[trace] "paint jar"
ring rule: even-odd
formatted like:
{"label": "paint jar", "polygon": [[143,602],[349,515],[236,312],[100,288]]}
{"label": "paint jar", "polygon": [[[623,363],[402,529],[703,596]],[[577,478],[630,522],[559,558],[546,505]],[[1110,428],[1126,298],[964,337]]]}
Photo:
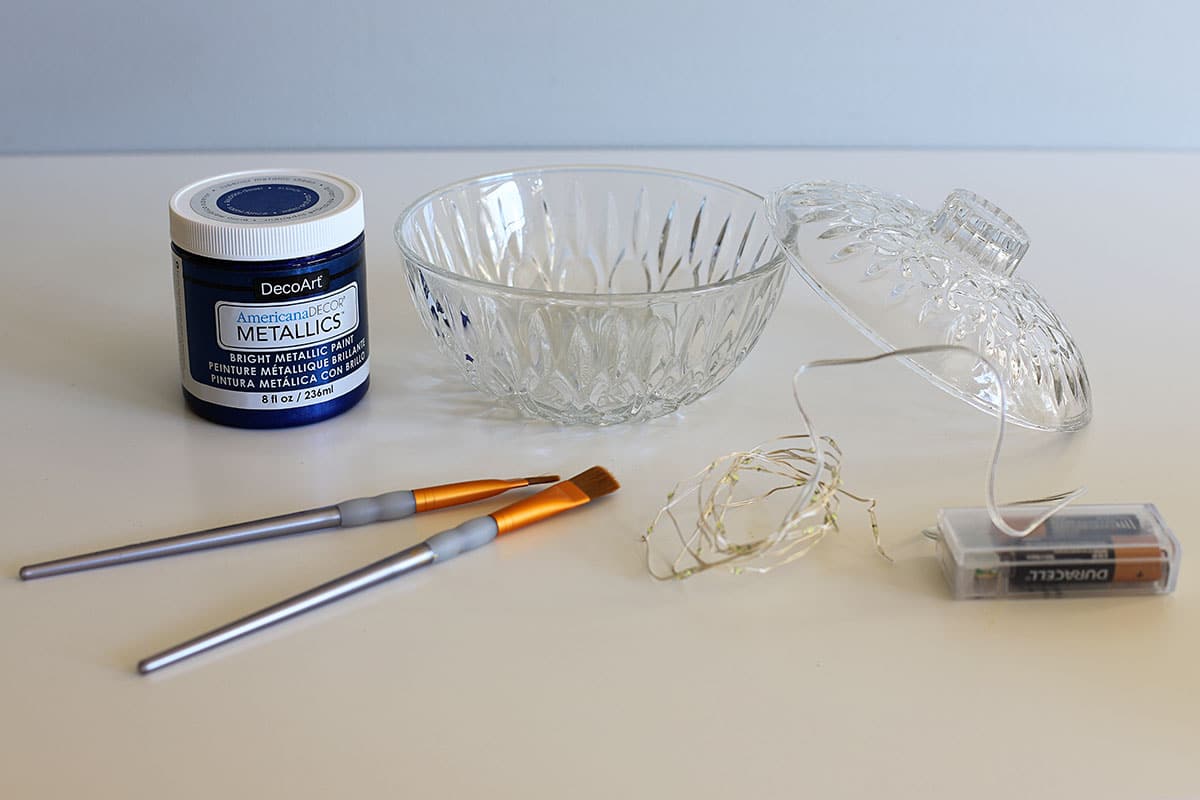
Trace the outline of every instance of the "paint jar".
{"label": "paint jar", "polygon": [[223,175],[188,185],[172,196],[169,207],[183,393],[188,406],[197,414],[216,423],[251,428],[278,428],[318,422],[348,410],[363,397],[369,385],[369,355],[364,250],[363,193],[354,182],[328,173],[305,170],[260,170]]}

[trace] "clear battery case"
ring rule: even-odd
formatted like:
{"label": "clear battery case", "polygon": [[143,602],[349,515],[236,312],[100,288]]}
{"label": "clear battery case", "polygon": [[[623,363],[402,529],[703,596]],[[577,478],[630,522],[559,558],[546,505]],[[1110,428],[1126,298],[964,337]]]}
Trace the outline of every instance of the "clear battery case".
{"label": "clear battery case", "polygon": [[[1152,504],[1076,505],[1059,511],[1025,538],[1013,538],[995,529],[984,508],[941,509],[938,520],[938,556],[946,578],[956,599],[1011,597],[1053,597],[1168,593],[1174,589],[1178,577],[1181,546]],[[1008,507],[1001,512],[1009,523],[1020,528],[1048,509],[1044,506]]]}

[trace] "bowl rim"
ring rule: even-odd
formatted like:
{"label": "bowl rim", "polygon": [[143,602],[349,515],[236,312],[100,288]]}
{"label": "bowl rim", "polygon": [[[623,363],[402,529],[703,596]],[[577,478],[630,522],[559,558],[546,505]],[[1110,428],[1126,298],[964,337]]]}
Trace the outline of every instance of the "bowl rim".
{"label": "bowl rim", "polygon": [[393,227],[393,238],[405,259],[449,281],[485,289],[491,292],[545,300],[585,301],[604,305],[631,302],[644,302],[650,298],[669,298],[675,296],[696,295],[720,291],[739,283],[763,278],[787,266],[788,260],[782,247],[775,242],[776,254],[746,273],[708,284],[660,291],[607,293],[550,291],[510,286],[467,276],[437,266],[415,252],[401,237],[401,229],[417,210],[439,195],[474,184],[534,173],[601,172],[624,174],[641,174],[685,179],[735,191],[759,200],[763,205],[763,220],[768,221],[764,196],[738,184],[687,171],[619,164],[574,164],[568,163],[514,169],[480,174],[444,185],[421,195],[403,210]]}

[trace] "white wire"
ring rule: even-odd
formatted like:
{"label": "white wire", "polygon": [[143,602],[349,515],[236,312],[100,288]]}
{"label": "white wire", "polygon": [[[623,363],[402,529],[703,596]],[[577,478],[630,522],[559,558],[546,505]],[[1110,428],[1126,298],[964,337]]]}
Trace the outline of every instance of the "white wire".
{"label": "white wire", "polygon": [[[800,399],[799,380],[807,372],[816,368],[865,364],[893,357],[905,357],[940,352],[956,352],[969,355],[983,363],[995,381],[998,391],[998,425],[994,448],[985,478],[985,502],[990,519],[999,530],[1012,537],[1019,538],[1027,536],[1048,519],[1086,491],[1083,487],[1055,496],[1062,499],[1020,529],[1012,527],[1002,516],[995,495],[996,476],[1006,425],[1007,397],[1005,383],[999,370],[988,358],[967,346],[947,344],[920,346],[894,350],[866,357],[817,360],[802,364],[793,375],[793,394],[799,414],[813,442],[815,457],[813,475],[820,475],[825,463],[825,453],[820,437],[816,435],[814,427]],[[813,496],[816,481],[810,481],[792,508],[803,509]]]}

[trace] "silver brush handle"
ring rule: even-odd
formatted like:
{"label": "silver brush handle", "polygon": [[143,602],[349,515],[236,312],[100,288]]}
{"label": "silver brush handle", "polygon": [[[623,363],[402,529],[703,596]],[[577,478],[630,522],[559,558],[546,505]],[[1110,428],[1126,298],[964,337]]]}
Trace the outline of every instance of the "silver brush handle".
{"label": "silver brush handle", "polygon": [[206,633],[140,661],[137,666],[139,673],[147,674],[355,593],[361,591],[437,561],[444,561],[491,542],[498,534],[497,523],[490,515],[466,521],[455,528],[434,535],[424,542]]}
{"label": "silver brush handle", "polygon": [[140,673],[147,674],[337,600],[432,563],[436,558],[432,548],[422,543],[254,613],[140,661],[136,667]]}
{"label": "silver brush handle", "polygon": [[103,550],[21,567],[19,574],[21,579],[28,580],[157,558],[337,527],[350,527],[381,521],[405,518],[416,512],[413,491],[401,490],[370,497],[347,500],[335,505]]}
{"label": "silver brush handle", "polygon": [[340,515],[336,507],[321,508],[124,546],[54,560],[22,567],[18,575],[24,580],[28,580],[220,547],[333,527],[339,524]]}

